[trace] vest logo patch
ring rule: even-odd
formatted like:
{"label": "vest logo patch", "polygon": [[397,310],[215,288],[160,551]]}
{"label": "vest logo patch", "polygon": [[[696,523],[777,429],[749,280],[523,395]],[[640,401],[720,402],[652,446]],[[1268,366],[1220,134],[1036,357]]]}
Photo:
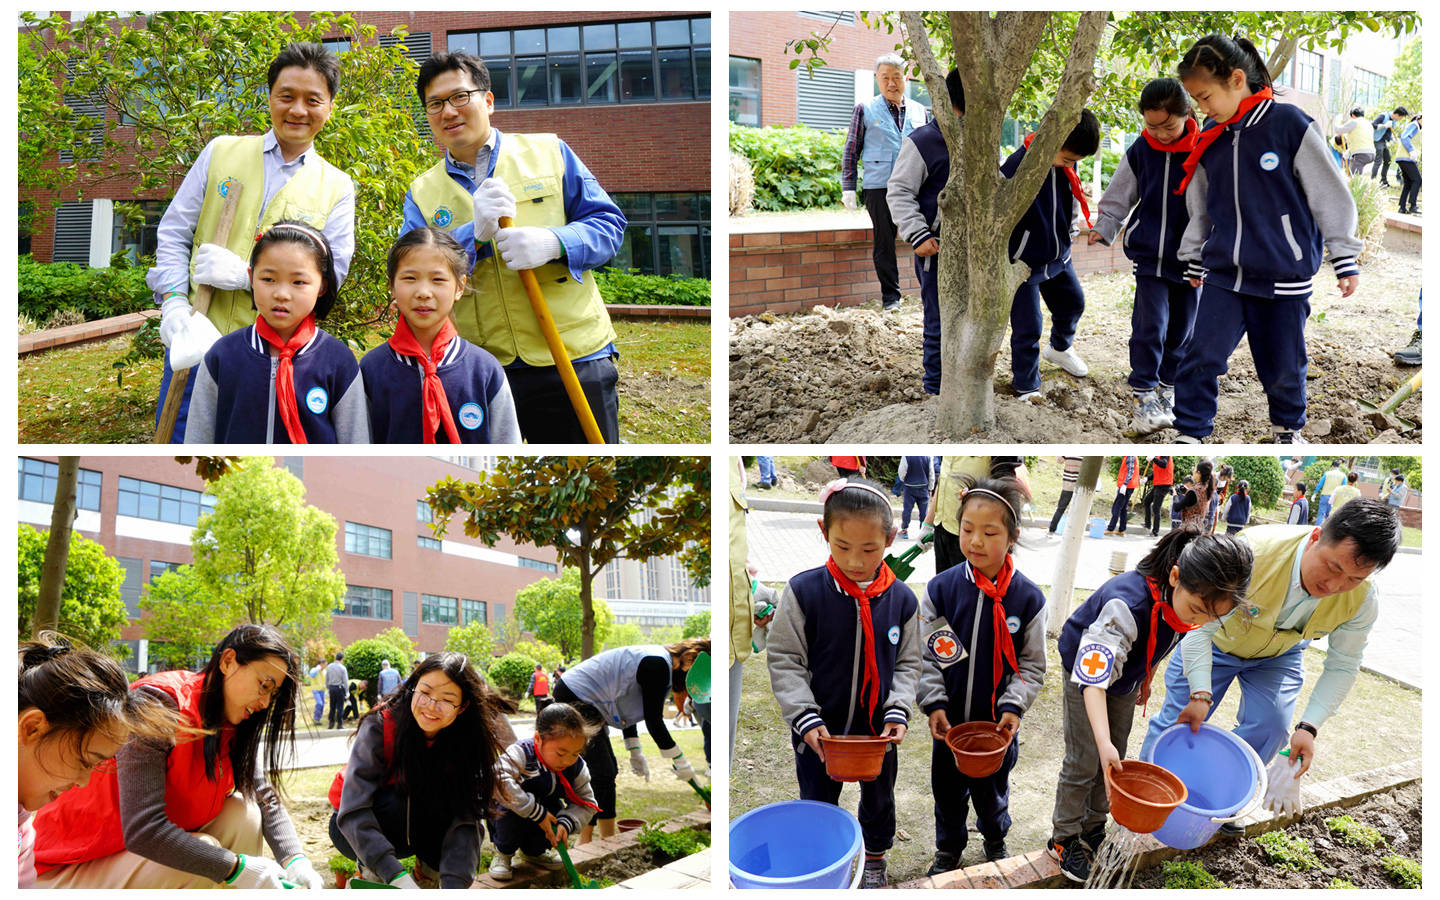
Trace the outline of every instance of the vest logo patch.
{"label": "vest logo patch", "polygon": [[305,402],[308,409],[313,413],[317,415],[323,414],[326,410],[328,406],[328,393],[322,386],[315,386],[308,391],[305,398]]}
{"label": "vest logo patch", "polygon": [[1259,163],[1262,169],[1266,171],[1273,171],[1279,166],[1279,156],[1274,152],[1266,152],[1260,156]]}
{"label": "vest logo patch", "polygon": [[476,402],[467,402],[459,409],[458,420],[461,427],[472,431],[478,429],[484,421],[484,414],[482,409]]}
{"label": "vest logo patch", "polygon": [[447,227],[452,220],[453,215],[451,210],[444,206],[437,208],[432,217],[433,224],[438,227]]}
{"label": "vest logo patch", "polygon": [[1010,634],[1016,634],[1020,629],[1021,624],[1020,619],[1016,616],[1011,616],[1006,619],[1006,627]]}
{"label": "vest logo patch", "polygon": [[1114,662],[1114,655],[1110,648],[1098,643],[1092,643],[1081,647],[1077,654],[1075,669],[1076,676],[1084,685],[1102,686],[1108,683]]}
{"label": "vest logo patch", "polygon": [[900,637],[900,629],[898,625],[890,627],[887,635],[889,640],[892,645],[898,645]]}
{"label": "vest logo patch", "polygon": [[927,640],[927,648],[933,658],[942,665],[942,667],[954,662],[961,658],[962,648],[955,633],[949,629],[940,629],[930,634]]}
{"label": "vest logo patch", "polygon": [[541,195],[545,189],[545,185],[541,182],[533,182],[522,186],[522,193],[528,196]]}
{"label": "vest logo patch", "polygon": [[238,184],[237,180],[232,177],[227,177],[219,182],[217,189],[219,196],[223,198],[227,197],[231,187]]}

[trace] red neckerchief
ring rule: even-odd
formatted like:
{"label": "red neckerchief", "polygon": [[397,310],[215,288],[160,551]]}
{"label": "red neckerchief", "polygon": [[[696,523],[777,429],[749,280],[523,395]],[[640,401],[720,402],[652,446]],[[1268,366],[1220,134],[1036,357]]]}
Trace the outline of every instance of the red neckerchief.
{"label": "red neckerchief", "polygon": [[[1150,592],[1152,603],[1149,634],[1147,638],[1146,657],[1145,684],[1149,684],[1151,676],[1157,637],[1158,620],[1162,615],[1166,624],[1176,632],[1182,634],[1195,630],[1200,625],[1191,625],[1180,619],[1172,607],[1162,599],[1160,584],[1157,580],[1146,577],[1145,580]],[[1148,715],[1148,697],[1142,715]]]}
{"label": "red neckerchief", "polygon": [[291,443],[296,444],[308,443],[300,420],[295,390],[293,360],[295,354],[311,340],[316,331],[313,315],[306,315],[288,341],[282,341],[277,333],[262,316],[257,316],[256,329],[258,334],[265,342],[278,351],[279,363],[276,379],[277,406]]}
{"label": "red neckerchief", "polygon": [[[1088,204],[1078,174],[1072,166],[1061,166],[1067,177],[1072,194],[1080,204],[1087,226],[1091,225]],[[1035,135],[1031,133],[1024,138],[1024,146],[1028,149]]]}
{"label": "red neckerchief", "polygon": [[417,359],[424,372],[422,391],[422,438],[424,443],[436,443],[436,433],[442,425],[451,444],[461,443],[443,386],[436,371],[437,361],[442,358],[450,341],[457,336],[456,329],[447,316],[427,353],[411,330],[404,316],[398,319],[396,329],[387,344],[399,354]]}
{"label": "red neckerchief", "polygon": [[597,805],[582,798],[575,790],[560,770],[553,768],[545,761],[537,745],[535,749],[536,758],[545,769],[555,775],[568,799],[572,802],[590,809],[598,813],[600,809]]}
{"label": "red neckerchief", "polygon": [[1188,153],[1194,150],[1198,137],[1199,127],[1197,121],[1192,117],[1187,117],[1182,136],[1168,144],[1161,143],[1142,127],[1141,133],[1149,146],[1155,150],[1169,153],[1184,152]]}
{"label": "red neckerchief", "polygon": [[992,616],[994,631],[993,668],[995,679],[992,689],[992,713],[998,722],[998,714],[995,708],[996,694],[1004,673],[1002,662],[1007,662],[1018,677],[1018,665],[1013,639],[1008,630],[1003,602],[1014,573],[1013,556],[1007,553],[1004,564],[993,582],[972,564],[970,568],[976,584],[980,591],[992,599]]}
{"label": "red neckerchief", "polygon": [[1215,124],[1199,133],[1194,147],[1182,164],[1186,174],[1174,193],[1183,194],[1201,159],[1208,148],[1223,132],[1226,126],[1235,122],[1264,100],[1273,99],[1273,92],[1270,87],[1266,87],[1240,101],[1235,114],[1224,122]]}
{"label": "red neckerchief", "polygon": [[862,646],[863,668],[860,694],[867,705],[867,727],[874,733],[873,717],[880,700],[880,688],[874,631],[870,605],[870,600],[882,594],[893,585],[895,578],[889,567],[882,562],[874,579],[867,588],[862,588],[845,574],[831,556],[826,563],[827,570],[842,590],[858,603],[863,640]]}

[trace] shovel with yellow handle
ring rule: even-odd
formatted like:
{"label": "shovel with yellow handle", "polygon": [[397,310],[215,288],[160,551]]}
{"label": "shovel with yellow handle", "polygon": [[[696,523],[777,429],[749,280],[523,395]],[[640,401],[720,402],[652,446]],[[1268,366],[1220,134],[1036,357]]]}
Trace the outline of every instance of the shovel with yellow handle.
{"label": "shovel with yellow handle", "polygon": [[[532,307],[573,408],[589,443],[604,444],[605,440],[591,410],[537,280],[532,270],[519,270],[518,274],[525,288]],[[501,216],[498,220],[498,228],[513,227],[513,217]]]}

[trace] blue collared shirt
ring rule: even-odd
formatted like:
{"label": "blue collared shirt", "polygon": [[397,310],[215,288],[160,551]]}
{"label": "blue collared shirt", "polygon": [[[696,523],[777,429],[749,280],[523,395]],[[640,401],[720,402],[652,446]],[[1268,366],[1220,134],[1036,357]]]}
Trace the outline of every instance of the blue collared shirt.
{"label": "blue collared shirt", "polygon": [[[147,272],[147,284],[155,293],[155,301],[158,306],[167,294],[178,292],[188,294],[190,286],[189,266],[196,228],[205,197],[209,166],[214,144],[213,139],[201,152],[181,183],[157,228],[156,264]],[[333,207],[322,230],[331,247],[338,282],[343,284],[355,250],[354,225],[354,193],[352,188]],[[272,129],[264,133],[262,159],[265,177],[261,216],[275,195],[303,166],[313,146],[287,163]]]}

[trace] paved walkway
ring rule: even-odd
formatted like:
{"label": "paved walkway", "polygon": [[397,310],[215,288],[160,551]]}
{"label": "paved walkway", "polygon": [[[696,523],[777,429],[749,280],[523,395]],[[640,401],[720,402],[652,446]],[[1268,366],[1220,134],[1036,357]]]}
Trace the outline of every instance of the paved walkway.
{"label": "paved walkway", "polygon": [[[1414,687],[1421,687],[1423,643],[1414,638],[1424,618],[1421,597],[1425,574],[1419,553],[1400,553],[1376,578],[1382,597],[1381,610],[1365,655],[1365,667]],[[757,565],[762,582],[783,582],[799,572],[825,564],[828,552],[813,514],[751,510],[747,519],[751,561]],[[1075,584],[1077,590],[1094,590],[1109,578],[1112,553],[1124,553],[1123,569],[1133,568],[1152,546],[1155,540],[1141,529],[1137,515],[1126,537],[1084,538]],[[1023,529],[1015,555],[1017,567],[1039,584],[1051,584],[1060,558],[1061,536],[1047,536],[1043,526]],[[934,553],[928,549],[914,562],[915,570],[907,582],[918,587],[934,576]],[[893,553],[909,549],[915,542],[897,538]],[[911,534],[918,537],[919,527],[912,521]]]}

